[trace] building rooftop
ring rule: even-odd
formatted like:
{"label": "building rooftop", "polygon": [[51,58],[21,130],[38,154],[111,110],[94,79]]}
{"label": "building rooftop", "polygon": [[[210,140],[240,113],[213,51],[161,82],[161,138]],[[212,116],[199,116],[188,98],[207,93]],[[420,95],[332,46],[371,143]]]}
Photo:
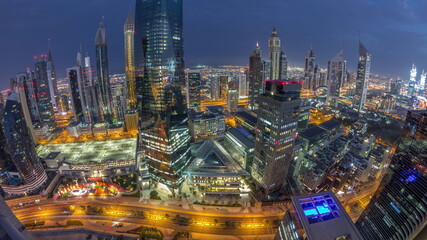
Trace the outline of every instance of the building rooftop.
{"label": "building rooftop", "polygon": [[48,156],[44,159],[54,159],[60,154],[62,153],[60,152],[52,152],[48,154]]}
{"label": "building rooftop", "polygon": [[311,140],[315,139],[327,133],[328,132],[324,129],[317,126],[313,126],[299,133],[299,136],[306,139]]}
{"label": "building rooftop", "polygon": [[240,117],[252,124],[255,125],[256,125],[257,121],[257,118],[249,113],[245,111],[241,111],[243,112],[237,112],[236,115],[238,117]]}
{"label": "building rooftop", "polygon": [[340,127],[341,125],[341,123],[337,121],[331,119],[331,120],[326,121],[318,125],[320,126],[320,127],[329,131],[333,130]]}
{"label": "building rooftop", "polygon": [[220,176],[233,176],[248,175],[244,168],[236,161],[233,158],[225,149],[221,144],[216,141],[208,140],[203,143],[199,148],[195,154],[195,158],[192,162],[187,168],[185,174],[191,175]]}
{"label": "building rooftop", "polygon": [[331,191],[327,191],[314,194],[293,197],[292,201],[295,209],[309,240],[326,239],[341,239],[362,240],[362,237],[352,221],[339,201]]}
{"label": "building rooftop", "polygon": [[235,138],[243,145],[247,148],[252,149],[250,148],[254,148],[254,138],[250,133],[243,129],[239,128],[231,128],[233,129],[229,129],[226,133],[226,137],[227,135],[231,135]]}

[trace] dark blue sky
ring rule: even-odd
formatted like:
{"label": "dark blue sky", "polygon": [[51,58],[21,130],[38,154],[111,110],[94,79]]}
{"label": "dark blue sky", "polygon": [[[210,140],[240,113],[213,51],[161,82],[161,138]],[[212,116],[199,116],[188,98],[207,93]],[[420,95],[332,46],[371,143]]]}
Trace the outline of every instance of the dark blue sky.
{"label": "dark blue sky", "polygon": [[[193,0],[184,0],[185,57],[187,67],[199,64],[219,65],[224,64],[246,64],[256,41],[260,41],[264,57],[268,54],[267,41],[273,26],[277,28],[289,60],[291,66],[302,66],[306,52],[312,45],[320,66],[325,67],[328,59],[332,58],[344,44],[346,56],[350,69],[354,71],[357,60],[357,49],[358,33],[360,29],[362,42],[373,55],[372,72],[392,76],[401,76],[406,79],[412,63],[427,70],[427,1],[421,0]],[[7,88],[10,77],[29,66],[33,66],[33,56],[47,53],[47,39],[52,38],[52,50],[58,76],[62,78],[65,74],[65,68],[74,65],[79,43],[83,44],[84,51],[94,58],[94,38],[100,19],[104,16],[108,35],[110,68],[110,73],[123,73],[123,41],[122,28],[130,7],[134,6],[134,0],[8,0],[2,0],[0,4],[0,51],[3,56],[0,61],[0,89]]]}

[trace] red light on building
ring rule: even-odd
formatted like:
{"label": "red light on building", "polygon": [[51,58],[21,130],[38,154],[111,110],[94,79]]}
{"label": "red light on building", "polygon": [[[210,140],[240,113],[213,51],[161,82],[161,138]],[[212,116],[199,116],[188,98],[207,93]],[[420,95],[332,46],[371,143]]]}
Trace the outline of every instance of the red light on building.
{"label": "red light on building", "polygon": [[278,145],[280,143],[277,141],[275,141],[275,144]]}

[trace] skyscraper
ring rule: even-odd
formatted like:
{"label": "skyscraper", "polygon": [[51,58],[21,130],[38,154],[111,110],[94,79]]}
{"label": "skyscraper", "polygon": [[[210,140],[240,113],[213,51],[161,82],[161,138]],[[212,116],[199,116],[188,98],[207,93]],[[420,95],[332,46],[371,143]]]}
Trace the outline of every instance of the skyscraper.
{"label": "skyscraper", "polygon": [[364,238],[368,240],[379,239],[394,239],[398,240],[413,239],[425,239],[425,231],[416,238],[415,238],[426,225],[427,213],[427,177],[426,173],[427,165],[427,111],[409,111],[407,115],[404,127],[404,137],[401,139],[395,154],[392,159],[388,172],[368,205],[356,223],[356,225]]}
{"label": "skyscraper", "polygon": [[360,112],[361,110],[364,106],[366,101],[367,93],[369,82],[370,69],[371,59],[371,55],[362,44],[359,40],[359,53],[358,66],[356,82],[356,86],[355,93],[353,101],[353,108]]}
{"label": "skyscraper", "polygon": [[424,68],[420,76],[420,80],[417,89],[418,87],[418,95],[424,97],[425,95],[425,89],[427,73],[424,72]]}
{"label": "skyscraper", "polygon": [[233,113],[237,111],[238,105],[239,93],[238,89],[238,85],[236,81],[232,81],[228,83],[228,87],[227,104],[227,110],[231,113]]}
{"label": "skyscraper", "polygon": [[228,89],[228,85],[229,81],[230,81],[228,76],[219,76],[219,78],[220,94],[222,99],[225,100],[227,99]]}
{"label": "skyscraper", "polygon": [[35,76],[35,95],[39,117],[38,121],[39,120],[42,125],[47,124],[51,131],[55,126],[54,114],[54,110],[52,104],[49,86],[48,68],[47,67],[46,55],[40,55],[39,57],[35,57],[35,72],[34,70]]}
{"label": "skyscraper", "polygon": [[300,96],[301,82],[293,81],[267,81],[264,94],[260,95],[259,100],[259,108],[258,119],[256,127],[256,137],[254,158],[252,168],[252,176],[255,180],[258,188],[263,197],[266,198],[275,191],[280,190],[287,177],[289,167],[293,157],[293,146],[296,135],[299,113],[301,102]]}
{"label": "skyscraper", "polygon": [[101,108],[104,121],[112,123],[113,119],[112,108],[111,104],[112,100],[110,82],[109,76],[108,57],[108,51],[106,31],[104,26],[104,22],[102,21],[97,31],[95,42],[96,46],[96,59],[98,86],[98,95],[100,102],[100,108]]}
{"label": "skyscraper", "polygon": [[239,97],[246,97],[248,94],[248,88],[247,83],[246,74],[239,74],[236,76],[236,80],[238,83]]}
{"label": "skyscraper", "polygon": [[50,96],[51,98],[52,104],[54,111],[57,111],[57,101],[58,97],[57,84],[55,68],[54,66],[52,54],[49,48],[47,59],[47,74],[49,85]]}
{"label": "skyscraper", "polygon": [[85,107],[84,96],[84,88],[82,76],[82,70],[80,66],[76,66],[74,67],[68,68],[66,69],[66,73],[69,84],[69,91],[71,99],[71,104],[73,109],[75,121],[84,121],[85,119],[84,111]]}
{"label": "skyscraper", "polygon": [[201,85],[201,78],[200,73],[193,72],[189,72],[188,75],[188,90],[189,104],[189,108],[198,108],[200,105],[200,101],[201,101],[200,97]]}
{"label": "skyscraper", "polygon": [[346,62],[343,56],[344,54],[342,49],[336,56],[331,59],[333,60],[328,61],[328,70],[327,74],[328,90],[326,101],[327,105],[336,107],[338,106],[338,102],[340,95],[340,89],[345,77],[346,73]]}
{"label": "skyscraper", "polygon": [[[30,232],[26,230],[25,226],[21,223],[13,213],[5,201],[4,202],[3,196],[0,195],[0,239],[11,240],[32,240],[34,239]],[[4,192],[3,191],[0,186],[0,193]]]}
{"label": "skyscraper", "polygon": [[262,93],[263,73],[263,66],[261,58],[261,53],[260,48],[258,43],[257,41],[256,47],[252,53],[249,59],[249,103],[248,105],[249,109],[254,110],[258,109],[258,98],[261,93]]}
{"label": "skyscraper", "polygon": [[286,55],[283,49],[282,49],[280,53],[280,80],[286,80],[288,77],[288,63]]}
{"label": "skyscraper", "polygon": [[316,72],[315,73],[316,68],[315,61],[315,54],[313,49],[312,49],[307,52],[307,55],[305,59],[304,78],[304,88],[307,89],[313,90],[316,86],[315,82]]}
{"label": "skyscraper", "polygon": [[136,109],[136,92],[135,69],[134,48],[135,26],[134,21],[131,13],[129,11],[129,14],[124,25],[124,35],[125,57],[125,67],[127,83],[127,100],[129,109]]}
{"label": "skyscraper", "polygon": [[102,118],[99,106],[98,85],[94,78],[94,71],[91,65],[90,58],[89,56],[86,56],[84,61],[83,76],[84,93],[85,97],[84,96],[86,106],[85,107],[87,116],[85,120],[89,123],[100,122]]}
{"label": "skyscraper", "polygon": [[140,150],[143,151],[150,175],[154,181],[166,184],[174,192],[183,180],[182,172],[189,162],[190,158],[190,137],[187,120],[186,107],[182,90],[185,86],[183,47],[183,11],[182,0],[136,0],[135,27],[136,31],[135,40],[136,45],[142,44],[142,46],[135,47],[136,59],[143,59],[144,74],[143,79],[143,84],[138,84],[138,104],[141,119],[140,132]]}
{"label": "skyscraper", "polygon": [[417,74],[417,69],[414,63],[410,72],[410,78],[408,84],[407,96],[414,96],[415,94],[415,90],[417,82],[416,80]]}
{"label": "skyscraper", "polygon": [[280,39],[277,34],[277,32],[275,28],[273,28],[272,34],[269,40],[270,60],[270,80],[277,80],[281,79],[281,46]]}
{"label": "skyscraper", "polygon": [[[30,133],[25,120],[22,105],[16,92],[12,92],[8,98],[3,113],[3,119],[0,125],[0,131],[2,131],[0,138],[4,137],[3,143],[5,151],[7,152],[9,157],[0,160],[0,166],[2,178],[7,181],[3,183],[5,192],[17,194],[24,194],[25,192],[34,190],[42,185],[46,181],[47,177],[43,167],[36,153]],[[18,186],[20,182],[22,186]]]}

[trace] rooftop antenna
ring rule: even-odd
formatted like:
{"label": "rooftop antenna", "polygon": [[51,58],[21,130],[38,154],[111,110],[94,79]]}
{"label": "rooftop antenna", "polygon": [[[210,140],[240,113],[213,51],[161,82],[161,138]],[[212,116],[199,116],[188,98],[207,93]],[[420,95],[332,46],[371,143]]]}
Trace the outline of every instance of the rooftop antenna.
{"label": "rooftop antenna", "polygon": [[51,38],[46,39],[48,40],[48,50],[51,50]]}

